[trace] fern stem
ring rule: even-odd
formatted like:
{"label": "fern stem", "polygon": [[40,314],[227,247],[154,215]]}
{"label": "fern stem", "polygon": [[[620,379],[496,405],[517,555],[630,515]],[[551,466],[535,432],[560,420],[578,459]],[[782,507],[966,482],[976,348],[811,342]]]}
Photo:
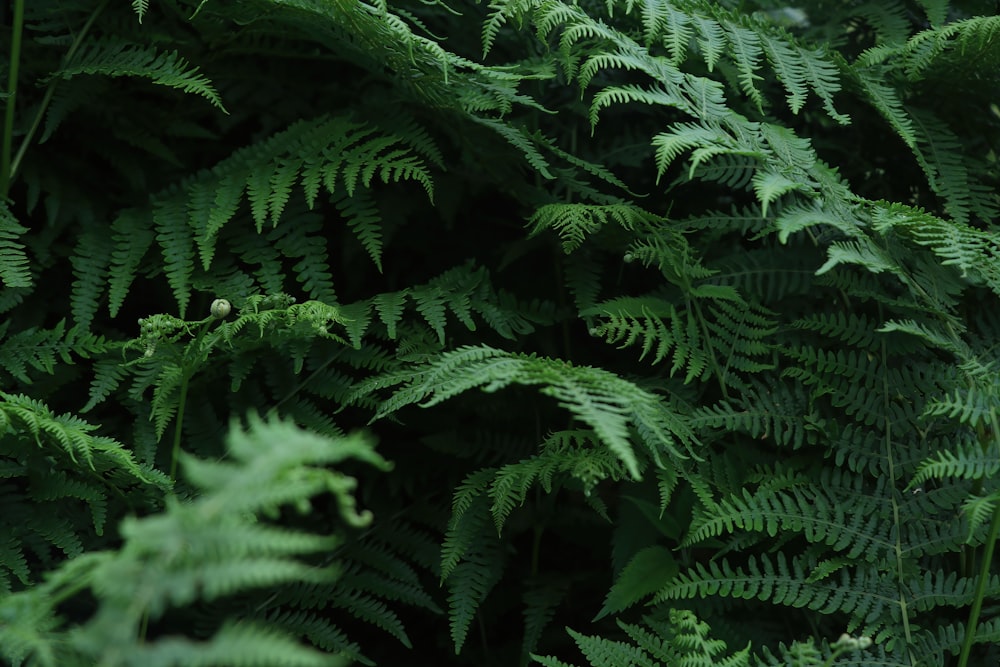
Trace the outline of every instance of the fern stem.
{"label": "fern stem", "polygon": [[[904,558],[902,552],[901,521],[899,504],[897,500],[897,478],[893,454],[892,427],[892,422],[886,418],[885,429],[885,438],[887,466],[890,479],[888,487],[888,494],[891,502],[893,517],[893,523],[896,527],[894,547],[901,621],[903,626],[906,648],[911,665],[917,665],[912,649],[912,636],[905,596],[904,575]],[[883,371],[882,376],[884,408],[883,415],[890,415],[890,392],[887,375]],[[887,350],[884,338],[880,347],[880,361],[883,369],[887,363]],[[880,307],[879,316],[883,315]]]}
{"label": "fern stem", "polygon": [[5,113],[2,152],[0,152],[0,194],[5,200],[8,194],[12,172],[11,165],[11,158],[20,55],[21,50],[24,16],[24,0],[15,0],[14,7],[7,88],[7,96]]}
{"label": "fern stem", "polygon": [[989,535],[984,546],[984,551],[980,566],[979,574],[972,606],[967,624],[961,652],[958,663],[959,667],[967,667],[984,598],[995,545],[1000,535],[1000,503],[996,503],[994,508]]}
{"label": "fern stem", "polygon": [[[728,400],[729,396],[724,370],[720,366],[710,343],[711,335],[698,300],[686,295],[686,299],[689,306],[694,309],[698,320],[698,324],[702,334],[704,345],[708,348],[711,368],[718,381],[723,399]],[[686,283],[683,287],[685,292],[689,294],[691,287],[690,283]]]}
{"label": "fern stem", "polygon": [[[985,542],[974,596],[959,657],[958,667],[966,667],[970,656],[980,615],[991,568],[994,549],[997,541],[1000,536],[1000,502],[995,502],[989,533]],[[980,440],[984,450],[989,446],[988,437],[984,428],[980,425],[979,432]],[[998,434],[998,424],[996,416],[992,415],[991,434]]]}
{"label": "fern stem", "polygon": [[181,450],[180,446],[185,409],[189,383],[191,373],[185,369],[180,388],[179,401],[174,432],[171,458],[170,475],[171,480],[176,480],[176,473],[179,456]]}
{"label": "fern stem", "polygon": [[[39,128],[53,97],[60,79],[56,77],[49,83],[30,127],[19,146],[17,153],[9,164],[9,170],[0,174],[0,178],[6,176],[0,184],[3,188],[2,193],[6,196],[9,180],[15,176],[28,148]],[[78,33],[63,59],[63,65],[68,64],[73,58],[96,19],[108,4],[109,0],[104,0],[91,14],[82,28]],[[9,150],[9,142],[5,133],[4,151]],[[19,5],[24,0],[16,0]],[[9,108],[13,106],[10,100]]]}
{"label": "fern stem", "polygon": [[[183,374],[180,386],[172,448],[170,472],[170,480],[176,480],[176,471],[181,448],[182,432],[190,380],[194,373],[204,362],[212,347],[212,343],[204,344],[205,337],[212,323],[216,320],[215,316],[210,316],[204,320],[202,325],[183,354],[182,360]],[[193,356],[189,355],[193,349]]]}

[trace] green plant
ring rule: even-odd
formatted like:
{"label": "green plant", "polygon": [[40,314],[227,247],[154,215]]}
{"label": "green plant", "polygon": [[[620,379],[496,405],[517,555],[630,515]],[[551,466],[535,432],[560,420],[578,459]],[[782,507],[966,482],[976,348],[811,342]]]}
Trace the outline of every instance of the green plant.
{"label": "green plant", "polygon": [[[569,665],[657,664],[980,665],[998,658],[1000,577],[992,557],[1000,528],[998,181],[1000,18],[992,1],[861,2],[498,0],[489,4],[302,0],[39,0],[12,3],[0,182],[7,199],[0,210],[0,480],[0,655],[13,664],[261,664],[399,663]],[[353,498],[375,517],[357,520]]]}

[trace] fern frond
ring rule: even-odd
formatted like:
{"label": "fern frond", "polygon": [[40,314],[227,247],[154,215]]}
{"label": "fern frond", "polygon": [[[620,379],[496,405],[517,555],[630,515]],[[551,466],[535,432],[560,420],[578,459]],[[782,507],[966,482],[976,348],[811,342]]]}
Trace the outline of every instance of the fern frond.
{"label": "fern frond", "polygon": [[[6,337],[0,345],[0,368],[24,384],[32,384],[31,371],[38,371],[50,375],[54,373],[59,362],[70,364],[75,363],[73,356],[87,358],[107,352],[111,346],[104,337],[94,335],[77,325],[67,331],[65,320],[57,323],[53,328],[40,330],[33,327]],[[0,325],[0,336],[4,336],[9,325],[9,322]]]}
{"label": "fern frond", "polygon": [[176,52],[160,52],[154,48],[108,38],[101,40],[90,40],[71,62],[54,72],[51,76],[66,79],[81,75],[100,75],[113,77],[130,76],[146,78],[156,84],[174,88],[203,97],[220,110],[226,111],[218,94],[207,77],[201,74],[199,68],[193,67]]}
{"label": "fern frond", "polygon": [[726,26],[730,49],[732,50],[739,75],[739,81],[744,92],[759,110],[763,107],[763,98],[755,82],[763,78],[757,72],[759,68],[759,61],[763,54],[757,33],[737,25]]}
{"label": "fern frond", "polygon": [[582,483],[585,496],[590,493],[598,483],[606,479],[619,480],[626,478],[627,472],[617,458],[610,450],[592,448],[593,435],[585,431],[561,431],[549,435],[540,445],[540,452],[532,457],[506,465],[497,470],[488,488],[488,495],[491,501],[490,510],[497,533],[499,534],[514,508],[526,502],[528,491],[538,483],[547,494],[553,491],[553,478],[558,474],[567,473]]}
{"label": "fern frond", "polygon": [[302,214],[287,221],[288,223],[268,233],[267,237],[273,247],[284,257],[295,262],[292,267],[296,279],[310,299],[332,304],[337,303],[323,230],[323,223],[321,217],[311,214]]}
{"label": "fern frond", "polygon": [[132,0],[132,6],[138,17],[139,23],[141,23],[143,18],[148,10],[149,4],[149,0]]}
{"label": "fern frond", "polygon": [[[267,139],[238,151],[212,168],[155,196],[153,210],[157,239],[164,254],[166,274],[183,316],[190,298],[195,247],[206,271],[213,260],[218,237],[224,226],[236,215],[244,195],[249,201],[250,212],[260,234],[267,219],[277,226],[278,217],[288,218],[289,193],[300,179],[309,205],[314,205],[320,186],[329,192],[377,263],[381,248],[377,215],[365,192],[376,178],[387,184],[409,179],[419,182],[431,197],[434,191],[430,170],[403,134],[389,133],[344,117],[324,117],[300,121]],[[116,221],[116,246],[111,265],[111,304],[114,313],[135,275],[149,241],[143,235],[137,247],[130,236],[132,225],[143,228],[143,213],[133,210]],[[318,262],[318,248],[314,243],[303,261],[291,268],[317,297],[333,299],[328,271]],[[285,274],[266,253],[274,254],[272,248],[256,246],[244,236],[245,260],[260,265],[264,289],[281,292],[279,277]],[[273,230],[277,238],[302,236],[301,230],[282,230],[282,225]],[[427,134],[415,130],[414,142],[426,153]]]}
{"label": "fern frond", "polygon": [[6,202],[0,202],[0,279],[7,288],[26,287],[32,287],[32,280],[24,245],[19,239],[22,235],[27,233],[28,229],[19,224]]}
{"label": "fern frond", "polygon": [[346,612],[351,616],[381,629],[396,639],[404,646],[412,649],[412,644],[398,615],[383,602],[359,590],[350,588],[349,582],[342,582],[336,591],[331,595],[330,603]]}
{"label": "fern frond", "polygon": [[518,149],[530,166],[544,178],[551,180],[555,178],[550,170],[548,162],[538,149],[535,138],[531,136],[524,130],[496,120],[484,118],[472,117],[473,121],[490,129],[502,137],[512,146]]}
{"label": "fern frond", "polygon": [[593,316],[602,316],[607,319],[591,329],[591,335],[603,338],[609,344],[619,343],[621,348],[642,344],[640,359],[644,359],[651,351],[653,365],[672,355],[671,375],[686,368],[685,382],[689,383],[698,378],[703,378],[710,366],[709,352],[704,349],[695,314],[690,310],[678,312],[673,305],[659,299],[649,297],[645,298],[622,298],[596,305],[582,314]]}
{"label": "fern frond", "polygon": [[944,260],[942,264],[956,266],[962,273],[962,277],[974,282],[982,282],[996,294],[1000,294],[1000,270],[992,259],[1000,242],[1000,235],[991,230],[981,230],[965,225],[947,221],[917,209],[896,203],[871,202],[873,227],[881,233],[893,232],[900,233],[922,246],[927,247]]}
{"label": "fern frond", "polygon": [[116,217],[111,226],[111,236],[115,246],[111,254],[108,284],[108,302],[110,315],[116,316],[120,310],[139,269],[141,262],[151,246],[156,235],[152,223],[152,216],[145,215],[137,209],[126,209]]}
{"label": "fern frond", "polygon": [[374,200],[367,191],[361,191],[350,197],[341,197],[336,200],[335,204],[340,212],[347,220],[347,224],[355,234],[379,271],[383,271],[381,258],[382,248],[381,218]]}
{"label": "fern frond", "polygon": [[962,223],[968,222],[971,202],[969,185],[970,177],[966,167],[963,148],[954,132],[932,114],[922,110],[911,110],[910,115],[915,133],[918,161],[924,171],[930,186],[944,201],[945,211],[955,220]]}
{"label": "fern frond", "polygon": [[460,563],[455,568],[448,577],[449,598],[451,637],[457,654],[461,651],[476,611],[485,598],[499,582],[503,571],[503,560],[501,550],[495,546],[491,549],[481,545],[474,554],[470,554]]}
{"label": "fern frond", "polygon": [[239,666],[265,663],[286,665],[290,667],[346,667],[348,660],[340,656],[325,654],[303,646],[290,636],[269,628],[244,622],[226,624],[207,641],[195,641],[183,638],[164,639],[134,650],[135,660],[150,665],[202,664]]}
{"label": "fern frond", "polygon": [[524,636],[522,642],[521,652],[523,657],[529,656],[536,647],[545,629],[551,622],[556,612],[556,608],[564,599],[569,592],[569,581],[553,581],[551,577],[546,577],[544,581],[534,580],[528,583],[522,598],[524,603],[523,615],[524,621]]}
{"label": "fern frond", "polygon": [[633,230],[661,219],[632,204],[623,203],[603,206],[582,204],[548,204],[539,208],[531,217],[527,223],[532,227],[531,234],[537,234],[545,229],[554,229],[561,238],[564,252],[568,254],[579,248],[588,236],[592,235],[612,222],[627,230]]}
{"label": "fern frond", "polygon": [[90,399],[84,407],[80,408],[80,412],[88,412],[105,400],[121,383],[125,376],[125,368],[119,361],[112,359],[103,359],[94,364],[94,378],[90,384]]}
{"label": "fern frond", "polygon": [[822,432],[823,420],[808,403],[807,397],[800,387],[790,388],[784,385],[765,387],[752,380],[741,398],[709,406],[703,406],[694,411],[690,417],[691,427],[699,432],[703,429],[721,429],[725,432],[744,431],[755,439],[772,441],[779,445],[797,449],[815,442]]}
{"label": "fern frond", "polygon": [[154,207],[153,218],[156,229],[156,239],[162,251],[166,276],[178,304],[180,314],[183,318],[190,299],[190,281],[194,266],[194,245],[186,211],[171,206],[165,202],[160,202]]}
{"label": "fern frond", "polygon": [[838,576],[814,582],[809,579],[810,564],[805,560],[787,557],[779,551],[776,556],[750,556],[745,566],[734,567],[727,561],[697,564],[658,592],[656,602],[712,595],[742,599],[756,599],[790,607],[803,607],[826,614],[841,612],[851,615],[848,632],[860,628],[867,634],[874,635],[896,616],[889,608],[899,602],[892,583],[877,572],[876,565],[857,569],[852,572],[841,571]]}
{"label": "fern frond", "polygon": [[852,68],[852,73],[854,80],[866,98],[867,102],[877,110],[889,123],[898,135],[911,150],[917,151],[917,137],[912,120],[897,90],[884,82],[880,72],[872,71],[866,68]]}
{"label": "fern frond", "polygon": [[68,498],[84,501],[90,509],[94,530],[97,535],[103,535],[107,516],[108,504],[105,490],[92,483],[80,480],[70,479],[66,474],[59,471],[55,472],[36,481],[32,485],[32,493],[35,498],[44,501],[50,501]]}
{"label": "fern frond", "polygon": [[595,621],[610,614],[619,613],[635,604],[645,597],[651,595],[670,582],[679,572],[678,564],[670,551],[662,547],[654,545],[638,551],[623,569],[608,593],[601,609],[595,617]]}
{"label": "fern frond", "polygon": [[916,487],[932,479],[947,479],[951,478],[975,480],[992,478],[1000,469],[1000,453],[992,450],[986,451],[977,443],[967,443],[959,447],[940,451],[920,464],[909,486]]}
{"label": "fern frond", "polygon": [[477,386],[490,393],[513,384],[542,386],[541,393],[554,397],[577,418],[592,429],[598,437],[625,465],[633,477],[640,478],[640,465],[629,439],[629,425],[636,429],[642,442],[654,457],[664,453],[683,459],[695,454],[693,437],[683,419],[666,408],[656,396],[609,372],[589,367],[577,367],[562,361],[508,353],[486,346],[469,346],[443,354],[404,376],[405,386],[383,404],[376,418],[380,418],[418,401],[424,407],[430,407]]}
{"label": "fern frond", "polygon": [[496,471],[488,468],[483,468],[468,475],[456,488],[453,495],[452,513],[441,551],[441,578],[447,578],[465,555],[467,551],[485,536],[493,537],[488,529],[489,523],[485,494],[486,489]]}
{"label": "fern frond", "polygon": [[80,237],[72,259],[75,278],[71,291],[71,310],[75,323],[82,328],[89,328],[99,307],[99,301],[105,285],[113,240],[104,234],[84,233]]}
{"label": "fern frond", "polygon": [[268,625],[291,636],[305,637],[310,643],[331,654],[337,654],[349,660],[353,660],[369,666],[374,665],[372,661],[364,656],[359,645],[348,638],[344,631],[321,614],[303,610],[295,611],[279,610],[265,616],[260,620]]}
{"label": "fern frond", "polygon": [[90,467],[95,470],[120,469],[131,473],[135,478],[150,482],[149,471],[140,467],[135,461],[131,453],[120,444],[108,438],[91,435],[98,427],[70,415],[55,415],[42,403],[21,395],[13,395],[0,392],[0,397],[4,402],[0,407],[5,422],[8,426],[13,422],[33,435],[40,445],[50,438],[62,449],[71,460],[76,461],[78,456]]}
{"label": "fern frond", "polygon": [[855,496],[851,511],[847,512],[840,505],[840,498],[810,489],[793,489],[784,490],[760,490],[755,494],[745,488],[739,496],[735,495],[721,501],[709,510],[702,510],[695,518],[683,544],[693,544],[735,529],[767,533],[771,538],[780,533],[802,533],[811,542],[822,542],[853,559],[862,558],[874,561],[887,557],[894,545],[886,531],[885,510],[878,501]]}
{"label": "fern frond", "polygon": [[[693,667],[750,667],[750,646],[729,655],[726,642],[710,637],[711,628],[689,611],[671,609],[664,619],[646,618],[643,625],[625,623],[618,620],[618,625],[633,643],[614,641],[598,636],[587,636],[567,628],[568,632],[593,667],[610,667],[620,665],[640,665],[644,666],[681,664]],[[539,663],[548,667],[570,667],[551,657],[531,656]]]}

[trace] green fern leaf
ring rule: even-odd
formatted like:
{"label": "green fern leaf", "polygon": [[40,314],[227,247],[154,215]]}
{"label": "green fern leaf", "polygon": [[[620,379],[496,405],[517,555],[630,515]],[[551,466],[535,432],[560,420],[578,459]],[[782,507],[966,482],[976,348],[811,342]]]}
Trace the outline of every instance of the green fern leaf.
{"label": "green fern leaf", "polygon": [[346,220],[348,225],[357,237],[379,271],[382,272],[382,263],[381,259],[382,251],[382,220],[376,203],[369,192],[367,190],[357,192],[353,195],[339,197],[335,199],[335,205]]}
{"label": "green fern leaf", "polygon": [[28,229],[19,224],[10,210],[6,202],[0,202],[0,279],[7,288],[26,287],[32,287],[32,280],[24,245],[18,240],[22,235],[28,232]]}
{"label": "green fern leaf", "polygon": [[127,209],[119,214],[112,223],[111,232],[115,247],[111,254],[111,262],[108,281],[108,295],[109,311],[112,316],[116,316],[120,310],[129,291],[141,263],[155,237],[155,233],[150,224],[152,220],[135,209]]}
{"label": "green fern leaf", "polygon": [[739,80],[743,91],[760,111],[763,106],[763,98],[756,82],[763,78],[757,73],[762,52],[760,39],[754,31],[735,25],[726,26],[730,44],[739,74]]}
{"label": "green fern leaf", "polygon": [[499,582],[502,571],[502,558],[500,550],[496,549],[478,550],[475,555],[469,556],[455,567],[448,578],[451,637],[457,654],[461,652],[476,611],[484,599]]}
{"label": "green fern leaf", "polygon": [[99,307],[99,301],[106,281],[113,240],[105,234],[85,233],[80,236],[72,261],[75,279],[71,291],[71,310],[75,323],[83,329],[89,328]]}
{"label": "green fern leaf", "polygon": [[67,79],[81,75],[101,75],[113,77],[130,76],[146,78],[157,84],[179,89],[185,92],[203,97],[225,113],[225,108],[210,81],[176,52],[160,52],[153,48],[109,39],[87,41],[84,47],[70,63],[57,70],[52,76]]}
{"label": "green fern leaf", "polygon": [[316,214],[306,213],[271,231],[267,238],[280,255],[291,260],[299,260],[291,266],[291,272],[311,299],[330,304],[337,303],[323,230],[323,219]]}
{"label": "green fern leaf", "polygon": [[758,170],[752,179],[753,187],[758,200],[761,204],[761,215],[766,217],[769,205],[783,195],[789,192],[797,190],[808,190],[803,184],[772,171],[764,170]]}
{"label": "green fern leaf", "polygon": [[524,608],[523,612],[524,622],[524,637],[522,641],[522,656],[527,657],[536,647],[544,630],[551,622],[555,614],[557,605],[561,603],[569,592],[570,585],[568,581],[552,580],[552,577],[546,576],[544,581],[533,581],[529,582],[523,595]]}
{"label": "green fern leaf", "polygon": [[717,21],[699,16],[693,16],[698,36],[697,41],[703,59],[709,72],[712,72],[725,53],[727,42],[723,28]]}
{"label": "green fern leaf", "polygon": [[440,288],[428,286],[427,288],[411,291],[410,296],[414,300],[417,310],[435,332],[441,345],[445,343],[446,308],[446,300],[444,292]]}
{"label": "green fern leaf", "polygon": [[177,209],[164,202],[159,204],[154,208],[153,217],[156,228],[156,238],[161,247],[164,259],[164,269],[178,305],[180,317],[184,317],[191,294],[190,281],[194,266],[194,251],[189,224],[185,211]]}
{"label": "green fern leaf", "polygon": [[145,15],[148,10],[149,4],[149,0],[132,0],[132,5],[133,9],[137,14],[139,22],[141,23]]}
{"label": "green fern leaf", "polygon": [[610,590],[601,609],[594,619],[596,621],[610,614],[618,613],[630,607],[645,597],[657,591],[664,586],[679,573],[679,567],[671,552],[663,547],[651,546],[636,553],[623,570]]}
{"label": "green fern leaf", "polygon": [[397,335],[397,327],[401,318],[406,300],[407,292],[403,291],[393,292],[380,294],[373,299],[373,303],[383,324],[385,325],[387,333],[390,339],[396,339]]}

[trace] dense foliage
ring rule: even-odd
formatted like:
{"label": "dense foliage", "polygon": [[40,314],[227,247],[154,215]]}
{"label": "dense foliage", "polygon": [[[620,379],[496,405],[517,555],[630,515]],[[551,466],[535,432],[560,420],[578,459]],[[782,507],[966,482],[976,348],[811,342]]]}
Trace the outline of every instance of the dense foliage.
{"label": "dense foliage", "polygon": [[0,171],[0,499],[0,659],[15,666],[436,664],[445,665],[984,665],[1000,660],[1000,572],[992,559],[1000,528],[1000,107],[1000,11],[993,1],[493,0],[489,5],[437,0],[16,0],[2,11],[6,110]]}

